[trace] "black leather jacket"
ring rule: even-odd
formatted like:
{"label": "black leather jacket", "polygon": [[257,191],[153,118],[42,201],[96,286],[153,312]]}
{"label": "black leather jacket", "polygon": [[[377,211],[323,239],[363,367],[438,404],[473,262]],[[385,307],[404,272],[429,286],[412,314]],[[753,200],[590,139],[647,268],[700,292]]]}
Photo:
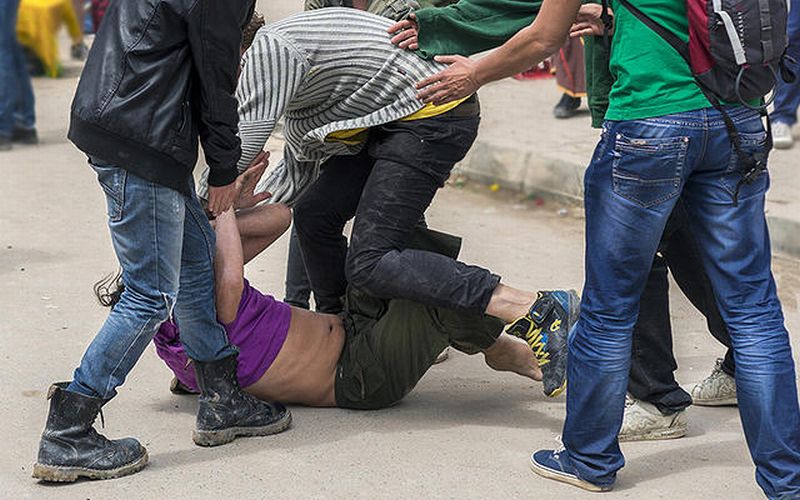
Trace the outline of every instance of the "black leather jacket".
{"label": "black leather jacket", "polygon": [[192,180],[191,173],[197,160],[199,136],[210,170],[209,185],[223,186],[235,181],[240,153],[240,142],[237,136],[237,103],[234,95],[239,67],[242,30],[254,11],[254,0],[116,0],[110,5],[88,56],[72,105],[69,139],[88,155],[121,167],[146,179],[189,194]]}

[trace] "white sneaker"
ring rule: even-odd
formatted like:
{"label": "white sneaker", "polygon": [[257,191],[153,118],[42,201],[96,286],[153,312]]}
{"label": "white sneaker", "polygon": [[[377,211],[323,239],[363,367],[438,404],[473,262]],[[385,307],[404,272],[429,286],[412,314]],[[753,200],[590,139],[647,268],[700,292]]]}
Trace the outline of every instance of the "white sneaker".
{"label": "white sneaker", "polygon": [[627,395],[623,423],[618,437],[620,442],[673,439],[685,436],[687,432],[687,423],[684,409],[670,415],[664,415],[660,410],[650,403],[635,399]]}
{"label": "white sneaker", "polygon": [[434,364],[439,364],[447,360],[449,356],[449,347],[445,347],[445,348],[437,357],[434,362]]}
{"label": "white sneaker", "polygon": [[702,406],[716,406],[737,405],[737,399],[735,379],[722,370],[723,359],[717,359],[715,367],[707,378],[695,385],[691,392],[692,399],[694,404]]}
{"label": "white sneaker", "polygon": [[791,126],[782,122],[775,122],[771,124],[772,130],[772,135],[774,147],[778,149],[788,149],[792,147],[794,142]]}

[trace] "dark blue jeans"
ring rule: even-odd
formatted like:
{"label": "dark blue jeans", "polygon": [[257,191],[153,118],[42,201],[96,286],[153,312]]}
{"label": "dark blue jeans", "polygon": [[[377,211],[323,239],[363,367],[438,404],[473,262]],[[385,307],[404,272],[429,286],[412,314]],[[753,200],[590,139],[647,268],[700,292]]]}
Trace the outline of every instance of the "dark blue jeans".
{"label": "dark blue jeans", "polygon": [[668,271],[672,276],[682,292],[706,319],[709,332],[728,349],[724,357],[722,370],[733,377],[735,367],[729,332],[718,309],[713,288],[704,267],[700,251],[691,230],[689,216],[685,204],[679,200],[668,220],[641,297],[638,319],[633,331],[633,340],[630,378],[628,390],[634,397],[651,403],[667,414],[682,410],[692,404],[692,398],[676,381],[674,375],[677,365],[673,353],[670,313]]}
{"label": "dark blue jeans", "polygon": [[112,398],[163,322],[172,316],[180,328],[182,341],[190,358],[201,361],[211,361],[224,358],[236,352],[229,343],[224,328],[216,321],[213,263],[215,248],[215,235],[195,195],[188,196],[136,176],[119,167],[94,161],[93,167],[107,199],[108,220],[113,246],[123,272],[124,292],[84,355],[68,390],[105,399]]}
{"label": "dark blue jeans", "polygon": [[770,116],[773,121],[785,123],[791,126],[797,122],[797,111],[800,104],[800,0],[791,0],[787,30],[789,37],[789,44],[787,50],[787,54],[794,58],[796,62],[788,65],[795,73],[797,78],[793,83],[779,82],[776,89],[774,104],[774,109]]}
{"label": "dark blue jeans", "polygon": [[16,38],[16,23],[19,0],[0,0],[0,136],[10,137],[14,126],[31,129],[35,127],[34,96],[30,78],[27,72],[24,54]]}
{"label": "dark blue jeans", "polygon": [[[637,121],[607,122],[585,179],[586,235],[586,278],[580,319],[570,338],[567,408],[563,439],[568,457],[581,478],[599,485],[610,485],[624,462],[617,438],[622,419],[631,358],[632,331],[639,311],[639,303],[662,233],[679,196],[683,197],[690,223],[723,318],[728,327],[734,350],[739,409],[748,445],[756,467],[756,480],[769,498],[800,494],[800,421],[794,365],[788,335],[771,270],[770,242],[764,212],[765,195],[769,181],[766,174],[741,188],[738,206],[733,204],[733,194],[742,175],[720,115],[711,108]],[[766,135],[758,113],[744,108],[730,108],[730,114],[739,129],[744,149],[751,152],[763,149]]]}

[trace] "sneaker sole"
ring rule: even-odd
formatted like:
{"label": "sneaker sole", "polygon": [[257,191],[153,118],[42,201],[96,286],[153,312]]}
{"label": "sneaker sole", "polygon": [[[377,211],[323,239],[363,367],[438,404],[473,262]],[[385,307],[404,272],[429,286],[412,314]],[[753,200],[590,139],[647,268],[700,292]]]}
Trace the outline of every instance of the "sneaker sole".
{"label": "sneaker sole", "polygon": [[545,393],[546,396],[552,398],[558,397],[560,395],[566,390],[567,385],[567,381],[565,380],[561,386],[553,391],[549,393]]}
{"label": "sneaker sole", "polygon": [[81,477],[94,480],[104,480],[117,478],[133,474],[140,471],[147,465],[149,458],[146,450],[141,458],[130,464],[115,469],[107,470],[102,470],[74,467],[67,467],[48,465],[38,463],[34,464],[32,477],[46,482],[56,482],[65,483],[74,482]]}
{"label": "sneaker sole", "polygon": [[693,404],[699,406],[708,406],[712,407],[723,406],[737,406],[738,404],[736,397],[711,400],[698,400],[693,397]]}
{"label": "sneaker sole", "polygon": [[612,487],[610,486],[599,486],[582,480],[574,476],[562,472],[556,471],[543,467],[538,464],[531,458],[529,461],[530,470],[539,476],[575,486],[590,492],[606,492],[611,491]]}
{"label": "sneaker sole", "polygon": [[291,413],[287,412],[285,416],[280,420],[269,425],[258,427],[234,427],[217,431],[209,431],[193,430],[193,440],[196,445],[206,447],[210,447],[217,446],[229,443],[240,437],[257,437],[273,435],[285,431],[291,424],[292,419]]}
{"label": "sneaker sole", "polygon": [[666,429],[634,435],[624,435],[620,434],[617,439],[621,442],[649,441],[658,440],[665,440],[683,438],[687,433],[687,427],[679,427],[677,428]]}

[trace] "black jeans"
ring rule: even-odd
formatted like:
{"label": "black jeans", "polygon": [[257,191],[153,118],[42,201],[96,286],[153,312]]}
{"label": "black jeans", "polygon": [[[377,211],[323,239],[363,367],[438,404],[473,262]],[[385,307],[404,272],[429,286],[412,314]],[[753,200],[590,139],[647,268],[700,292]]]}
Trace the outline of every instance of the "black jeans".
{"label": "black jeans", "polygon": [[311,287],[305,268],[295,226],[293,224],[290,234],[286,273],[284,302],[296,307],[306,309],[310,308]]}
{"label": "black jeans", "polygon": [[[479,114],[465,115],[463,107],[477,105],[468,101],[446,114],[421,120],[393,122],[371,129],[368,143],[360,155],[335,157],[328,161],[319,179],[298,202],[295,208],[295,223],[308,275],[316,297],[343,297],[348,283],[374,297],[385,299],[404,298],[434,306],[483,313],[500,278],[483,268],[468,265],[436,253],[406,248],[409,236],[421,219],[438,189],[443,186],[454,165],[463,158],[475,140],[479,121]],[[342,234],[345,222],[355,215],[349,250]]]}
{"label": "black jeans", "polygon": [[652,403],[663,412],[670,413],[684,409],[692,403],[690,395],[680,387],[674,377],[677,364],[673,355],[667,274],[669,269],[681,290],[691,302],[706,318],[709,331],[719,341],[728,348],[722,367],[726,373],[733,375],[735,367],[728,330],[720,315],[711,284],[705,272],[697,246],[689,227],[688,215],[682,203],[678,202],[668,221],[645,288],[641,298],[640,312],[633,336],[632,360],[629,383],[629,392],[636,398]]}

